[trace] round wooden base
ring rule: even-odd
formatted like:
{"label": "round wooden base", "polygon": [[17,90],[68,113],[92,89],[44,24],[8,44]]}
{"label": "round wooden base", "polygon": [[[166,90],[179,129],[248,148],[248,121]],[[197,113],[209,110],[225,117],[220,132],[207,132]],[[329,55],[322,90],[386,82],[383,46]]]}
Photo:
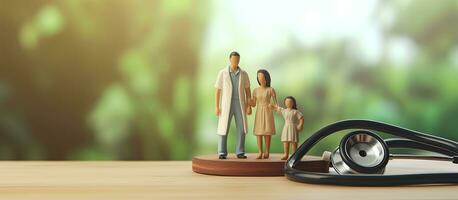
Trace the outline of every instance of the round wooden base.
{"label": "round wooden base", "polygon": [[[284,176],[284,168],[285,160],[281,160],[282,154],[275,154],[271,153],[269,159],[256,159],[257,154],[246,154],[248,158],[246,159],[239,159],[234,155],[228,155],[227,159],[219,159],[217,154],[209,155],[195,156],[192,160],[192,170],[198,173],[212,175],[235,176]],[[323,161],[321,157],[309,156],[305,156],[297,167],[299,169],[317,172],[329,172],[329,161]]]}

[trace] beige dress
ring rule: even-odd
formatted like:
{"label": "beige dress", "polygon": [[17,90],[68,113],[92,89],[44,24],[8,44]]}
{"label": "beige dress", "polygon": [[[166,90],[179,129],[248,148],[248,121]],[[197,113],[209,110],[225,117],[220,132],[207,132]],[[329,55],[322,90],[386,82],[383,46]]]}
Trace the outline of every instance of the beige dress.
{"label": "beige dress", "polygon": [[285,124],[282,133],[281,137],[281,141],[284,142],[297,142],[299,141],[298,130],[299,121],[303,118],[303,114],[297,110],[295,109],[286,109],[279,107],[277,107],[277,111],[282,114],[283,118],[284,116]]}
{"label": "beige dress", "polygon": [[266,88],[259,87],[254,89],[253,93],[253,97],[256,98],[257,105],[256,106],[256,112],[254,124],[254,135],[274,135],[275,133],[275,127],[273,114],[272,110],[269,106],[270,103],[273,96],[273,88],[270,87]]}

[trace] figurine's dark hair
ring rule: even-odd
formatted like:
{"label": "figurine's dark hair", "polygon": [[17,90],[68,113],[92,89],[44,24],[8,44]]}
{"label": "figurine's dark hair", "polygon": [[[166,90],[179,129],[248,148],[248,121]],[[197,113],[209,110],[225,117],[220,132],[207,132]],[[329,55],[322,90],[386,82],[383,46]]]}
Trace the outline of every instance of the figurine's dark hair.
{"label": "figurine's dark hair", "polygon": [[234,56],[240,57],[240,54],[238,52],[234,51],[232,52],[231,52],[229,57],[230,59],[233,55]]}
{"label": "figurine's dark hair", "polygon": [[[271,79],[270,75],[268,71],[263,69],[261,69],[257,71],[257,74],[262,73],[264,76],[266,80],[266,85],[267,87],[271,87]],[[257,77],[257,81],[259,85],[261,85],[258,78]]]}
{"label": "figurine's dark hair", "polygon": [[286,107],[286,103],[285,103],[287,99],[291,99],[293,102],[293,107],[292,108],[296,110],[297,110],[297,107],[296,100],[293,96],[289,96],[285,98],[284,101]]}

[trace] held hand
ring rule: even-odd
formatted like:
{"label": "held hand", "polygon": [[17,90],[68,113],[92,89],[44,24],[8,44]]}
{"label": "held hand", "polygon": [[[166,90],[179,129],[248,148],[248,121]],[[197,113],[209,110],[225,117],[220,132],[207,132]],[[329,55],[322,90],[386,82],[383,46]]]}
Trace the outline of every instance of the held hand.
{"label": "held hand", "polygon": [[272,109],[276,109],[276,105],[270,104],[269,103],[269,107]]}
{"label": "held hand", "polygon": [[247,115],[251,115],[252,111],[251,107],[249,106],[248,106],[246,111]]}
{"label": "held hand", "polygon": [[220,116],[221,112],[221,111],[219,107],[215,107],[215,112],[216,116]]}
{"label": "held hand", "polygon": [[255,99],[254,98],[250,98],[248,102],[250,102],[248,104],[250,105],[248,106],[253,106],[254,108],[255,104]]}

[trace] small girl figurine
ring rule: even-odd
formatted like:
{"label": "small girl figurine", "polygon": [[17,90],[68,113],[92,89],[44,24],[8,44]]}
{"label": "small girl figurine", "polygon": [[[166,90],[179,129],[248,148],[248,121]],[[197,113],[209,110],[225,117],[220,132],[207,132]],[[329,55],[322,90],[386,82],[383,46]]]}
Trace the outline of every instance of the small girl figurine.
{"label": "small girl figurine", "polygon": [[280,159],[284,160],[288,159],[289,155],[289,144],[291,144],[293,153],[296,151],[299,138],[298,134],[303,128],[304,121],[303,114],[297,110],[297,107],[295,97],[289,96],[285,98],[284,102],[286,109],[275,105],[271,105],[272,109],[273,108],[285,118],[285,124],[282,132],[281,139],[283,143],[284,151],[284,156]]}
{"label": "small girl figurine", "polygon": [[[257,80],[260,87],[254,89],[252,97],[254,97],[250,101],[250,106],[256,107],[256,111],[254,125],[254,134],[257,138],[258,150],[258,154],[257,159],[262,159],[260,158],[268,159],[270,150],[271,136],[275,134],[275,126],[274,122],[273,111],[269,105],[273,102],[276,106],[277,103],[275,90],[271,86],[271,80],[270,75],[267,70],[260,69],[257,73]],[[263,137],[265,141],[265,151],[263,157],[263,148],[262,150]]]}

